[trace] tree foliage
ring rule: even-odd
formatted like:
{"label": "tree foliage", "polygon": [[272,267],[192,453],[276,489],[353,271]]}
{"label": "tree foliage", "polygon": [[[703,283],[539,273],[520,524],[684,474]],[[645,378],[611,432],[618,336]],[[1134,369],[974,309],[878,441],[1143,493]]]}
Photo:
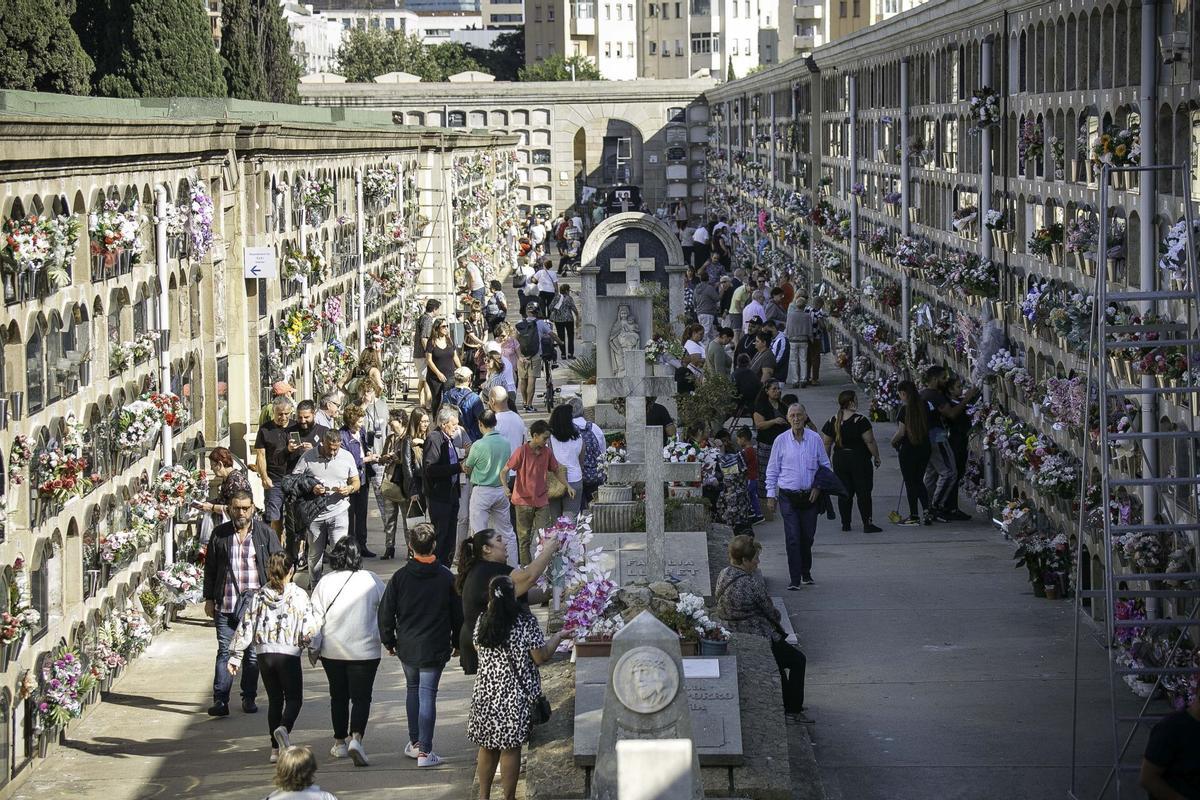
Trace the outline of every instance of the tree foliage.
{"label": "tree foliage", "polygon": [[338,52],[339,73],[351,82],[371,82],[375,77],[391,72],[401,71],[416,75],[426,82],[444,82],[450,75],[467,70],[480,70],[481,66],[470,54],[469,49],[459,43],[443,43],[432,46],[424,45],[417,35],[406,35],[400,32],[374,29],[361,30],[356,29],[349,32]]}
{"label": "tree foliage", "polygon": [[469,55],[480,64],[482,70],[494,76],[497,81],[516,81],[525,62],[525,49],[523,28],[498,34],[490,49],[471,47],[467,48]]}
{"label": "tree foliage", "polygon": [[213,46],[208,18],[203,5],[193,0],[82,0],[76,15],[76,27],[84,48],[95,63],[94,87],[97,94],[120,97],[173,96],[213,97],[225,95],[225,83],[219,56]]}
{"label": "tree foliage", "polygon": [[46,91],[70,94],[88,94],[94,65],[83,48],[70,22],[70,10],[59,0],[4,0],[0,5],[0,88]]}
{"label": "tree foliage", "polygon": [[261,29],[262,59],[266,78],[268,99],[273,102],[298,104],[300,102],[298,85],[301,74],[301,68],[293,53],[293,42],[287,22],[282,13],[282,7],[278,0],[253,0],[259,7]]}
{"label": "tree foliage", "polygon": [[264,101],[268,99],[266,76],[263,59],[258,44],[252,13],[253,0],[222,0],[222,32],[221,51],[228,96],[246,100]]}
{"label": "tree foliage", "polygon": [[592,61],[581,55],[574,55],[568,59],[556,54],[548,57],[539,62],[520,68],[518,78],[522,81],[572,81],[571,67],[574,66],[574,80],[603,80],[598,68]]}

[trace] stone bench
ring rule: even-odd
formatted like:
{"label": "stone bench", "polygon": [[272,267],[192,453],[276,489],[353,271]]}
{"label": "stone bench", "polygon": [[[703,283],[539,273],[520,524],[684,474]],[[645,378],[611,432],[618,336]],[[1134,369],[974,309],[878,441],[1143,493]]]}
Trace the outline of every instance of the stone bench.
{"label": "stone bench", "polygon": [[798,638],[790,619],[789,613],[784,604],[783,598],[778,596],[772,596],[771,600],[773,604],[780,613],[780,624],[786,634],[786,641],[793,645],[798,645]]}

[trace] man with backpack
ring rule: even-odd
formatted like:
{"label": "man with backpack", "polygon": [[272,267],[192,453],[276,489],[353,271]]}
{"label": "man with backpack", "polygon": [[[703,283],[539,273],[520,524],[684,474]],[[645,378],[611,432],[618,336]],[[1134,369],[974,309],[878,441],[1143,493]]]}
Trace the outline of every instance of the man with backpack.
{"label": "man with backpack", "polygon": [[585,418],[582,400],[576,396],[569,400],[575,427],[580,431],[583,442],[580,458],[582,477],[582,494],[581,509],[586,509],[597,488],[605,482],[605,474],[602,467],[604,454],[607,445],[603,432],[593,423]]}
{"label": "man with backpack", "polygon": [[541,310],[537,304],[532,303],[527,306],[524,320],[517,323],[516,329],[519,346],[519,356],[517,366],[518,388],[523,401],[525,413],[532,413],[537,379],[543,365],[543,354],[553,356],[553,346],[544,347],[544,339],[557,344],[561,344],[550,323],[542,319]]}

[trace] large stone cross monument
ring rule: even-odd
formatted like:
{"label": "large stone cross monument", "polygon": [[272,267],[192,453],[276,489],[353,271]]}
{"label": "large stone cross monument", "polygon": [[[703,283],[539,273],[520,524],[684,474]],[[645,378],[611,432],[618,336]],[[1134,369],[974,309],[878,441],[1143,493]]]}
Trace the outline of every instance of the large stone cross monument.
{"label": "large stone cross monument", "polygon": [[624,368],[618,377],[597,377],[597,400],[602,403],[609,403],[618,398],[624,399],[625,411],[626,448],[630,462],[643,462],[648,448],[644,435],[646,419],[645,397],[654,396],[671,396],[675,389],[674,379],[668,377],[647,375],[643,349],[624,350]]}

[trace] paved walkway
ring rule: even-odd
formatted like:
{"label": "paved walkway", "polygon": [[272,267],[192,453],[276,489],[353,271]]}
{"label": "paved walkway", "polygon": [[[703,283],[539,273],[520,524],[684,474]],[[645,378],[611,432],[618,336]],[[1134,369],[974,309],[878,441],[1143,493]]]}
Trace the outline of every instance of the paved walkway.
{"label": "paved walkway", "polygon": [[[808,707],[818,723],[811,729],[828,794],[834,800],[1012,799],[1064,798],[1068,779],[1072,677],[1072,604],[1034,598],[1021,570],[1012,568],[1011,547],[985,522],[902,529],[885,522],[897,502],[899,477],[894,456],[886,445],[874,497],[884,534],[841,533],[838,522],[820,522],[813,573],[818,585],[788,593],[780,522],[762,524],[763,567],[773,594],[783,595],[809,660]],[[71,729],[69,745],[57,749],[14,796],[21,798],[261,798],[271,789],[265,714],[248,716],[235,709],[229,718],[213,720],[203,714],[209,700],[214,634],[195,606],[135,662],[106,701]],[[454,668],[443,677],[436,747],[447,763],[434,771],[420,771],[398,752],[406,738],[403,680],[397,661],[387,658],[377,681],[367,747],[374,766],[363,770],[329,756],[330,735],[324,675],[320,669],[305,669],[306,703],[293,739],[314,746],[320,765],[318,782],[341,798],[463,799],[470,796],[474,749],[463,735],[470,683]],[[1105,661],[1100,647],[1088,647],[1083,662],[1096,679],[1083,687],[1088,752],[1092,764],[1103,764],[1108,754]],[[843,374],[830,369],[827,385],[800,391],[815,421],[830,416]],[[386,576],[398,563],[372,561],[370,566]],[[892,426],[879,424],[875,435],[886,444]]]}

